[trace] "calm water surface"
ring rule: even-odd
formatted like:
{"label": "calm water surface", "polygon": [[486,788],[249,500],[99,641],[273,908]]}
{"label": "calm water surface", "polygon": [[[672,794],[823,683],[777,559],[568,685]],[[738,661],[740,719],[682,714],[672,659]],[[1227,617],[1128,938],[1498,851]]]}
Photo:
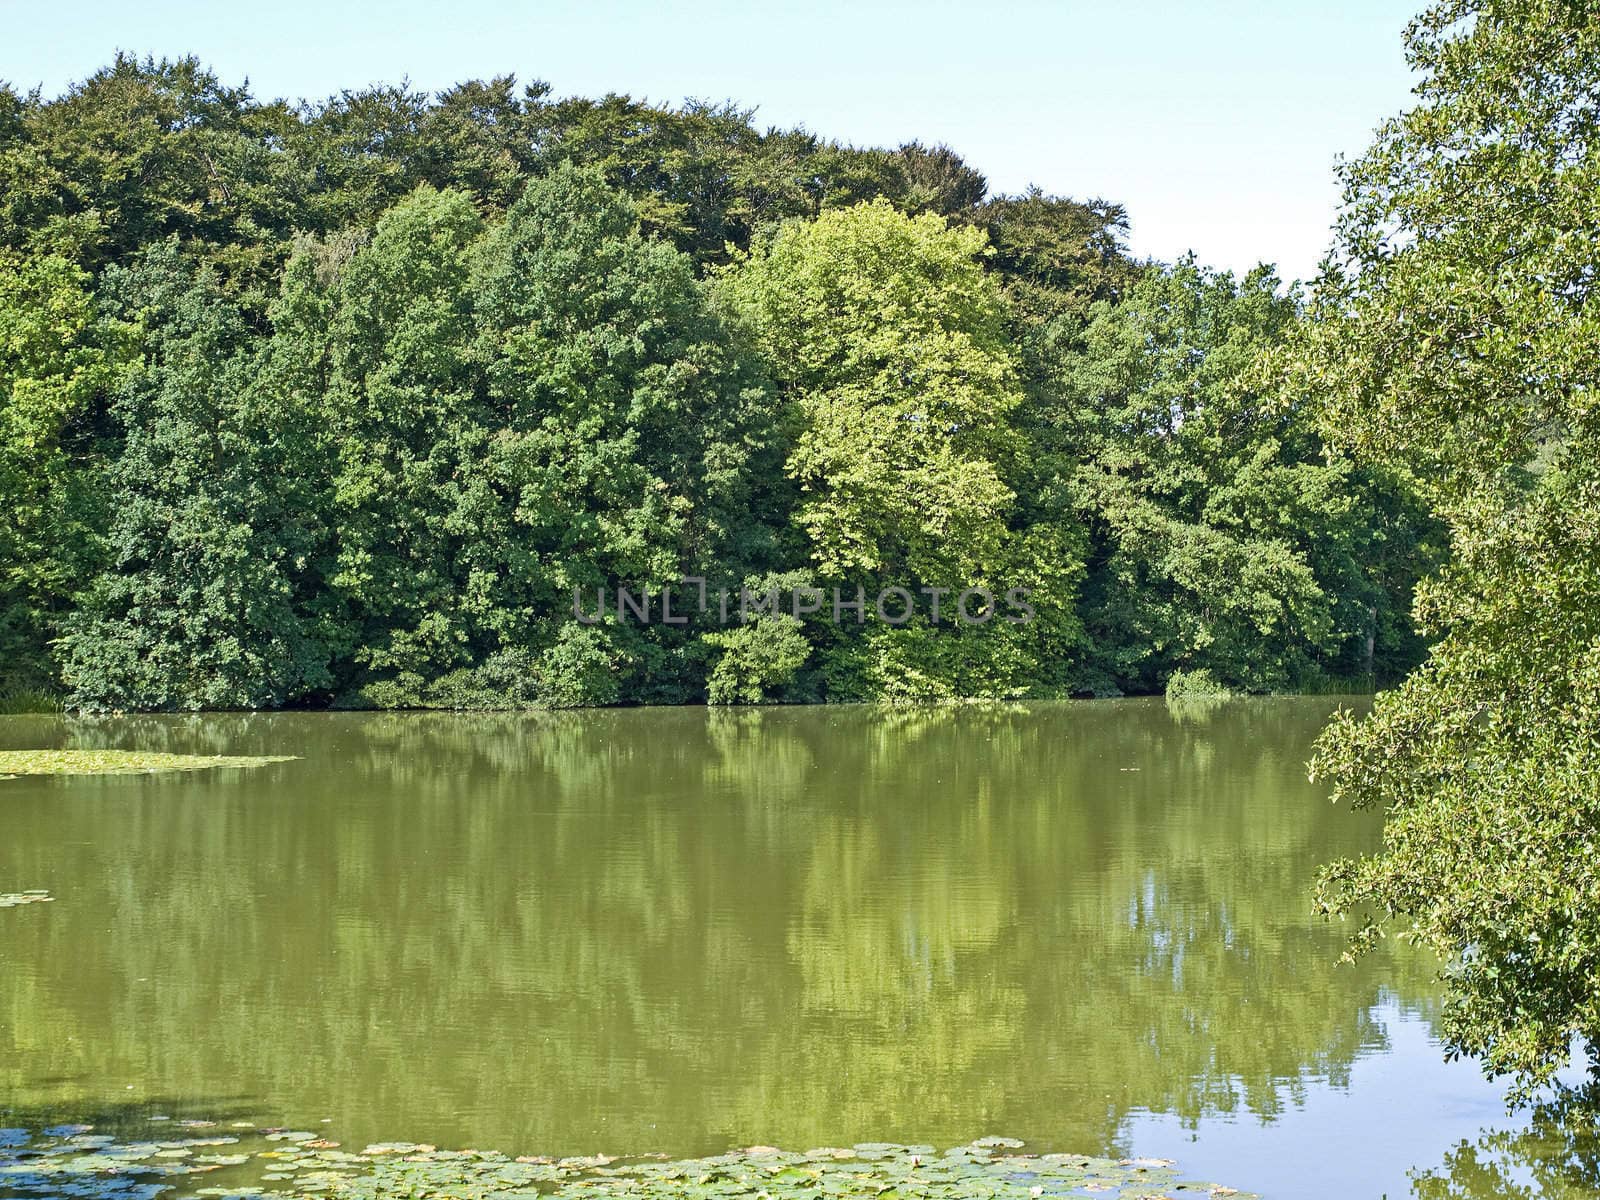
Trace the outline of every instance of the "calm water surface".
{"label": "calm water surface", "polygon": [[1440,1195],[1497,1195],[1481,1161],[1518,1129],[1470,1065],[1444,1065],[1431,1031],[1437,996],[1428,961],[1393,950],[1357,968],[1336,964],[1342,933],[1310,916],[1306,891],[1319,863],[1375,846],[1376,822],[1331,805],[1303,772],[1309,746],[1335,700],[1252,700],[1175,714],[1160,700],[897,712],[858,707],[722,712],[688,709],[517,716],[286,714],[69,721],[0,717],[0,747],[69,746],[301,756],[260,770],[0,782],[0,891],[49,888],[56,902],[0,911],[0,1104],[13,1118],[164,1113],[239,1117],[331,1130],[351,1142],[403,1139],[520,1152],[705,1154],[756,1142],[799,1148],[871,1140],[950,1143],[1002,1132],[1044,1149],[1175,1157],[1188,1172],[1279,1197]]}

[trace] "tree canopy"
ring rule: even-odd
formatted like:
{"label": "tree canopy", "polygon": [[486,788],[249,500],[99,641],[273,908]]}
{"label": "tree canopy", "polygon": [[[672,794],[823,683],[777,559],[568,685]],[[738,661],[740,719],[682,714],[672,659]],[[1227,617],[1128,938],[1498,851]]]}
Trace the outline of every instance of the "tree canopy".
{"label": "tree canopy", "polygon": [[0,536],[0,691],[37,691],[89,710],[320,706],[443,707],[1057,696],[1158,691],[1186,671],[1249,691],[1336,685],[1400,675],[1424,650],[1405,615],[1432,536],[1409,474],[1344,461],[1304,405],[1283,401],[1258,363],[1301,319],[1299,302],[1266,270],[1242,280],[1129,257],[1126,212],[1107,200],[990,193],[984,175],[947,146],[850,147],[803,130],[761,129],[736,105],[656,106],[627,96],[555,97],[541,81],[468,80],[437,94],[380,84],[317,101],[262,101],[193,60],[118,59],[54,99],[0,88],[0,494],[19,516]]}

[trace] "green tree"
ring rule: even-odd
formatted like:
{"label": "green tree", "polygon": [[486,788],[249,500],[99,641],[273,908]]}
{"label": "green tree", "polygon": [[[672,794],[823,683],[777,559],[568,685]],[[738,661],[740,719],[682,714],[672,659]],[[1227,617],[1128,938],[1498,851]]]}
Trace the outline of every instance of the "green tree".
{"label": "green tree", "polygon": [[988,184],[984,175],[969,165],[948,146],[941,144],[931,147],[912,141],[902,145],[895,153],[896,164],[904,181],[904,207],[912,211],[929,211],[950,218],[959,214],[973,212],[985,199]]}
{"label": "green tree", "polygon": [[8,115],[0,120],[0,244],[65,253],[94,268],[131,259],[151,244],[176,234],[191,252],[208,258],[229,288],[267,295],[299,213],[293,165],[287,156],[274,150],[297,125],[287,104],[258,104],[244,87],[228,87],[192,57],[160,61],[119,54],[113,62],[52,101],[5,91],[0,106]]}
{"label": "green tree", "polygon": [[781,612],[762,616],[728,629],[705,634],[704,642],[722,651],[708,677],[707,696],[711,704],[755,704],[771,698],[774,691],[787,685],[804,664],[812,649],[799,619]]}
{"label": "green tree", "polygon": [[[998,284],[981,266],[987,246],[981,230],[949,227],[938,215],[906,216],[882,200],[785,226],[722,278],[722,295],[746,323],[787,398],[796,434],[785,469],[801,490],[794,517],[812,564],[823,580],[905,588],[1036,587],[1047,574],[1055,588],[1042,602],[1070,613],[1074,578],[1070,540],[1044,548],[1014,528],[1017,498],[1008,481],[1020,454],[1011,418],[1021,399]],[[947,605],[942,636],[919,621],[901,628],[875,623],[859,636],[845,635],[830,657],[834,694],[940,695],[1013,693],[1028,688],[1036,665],[1018,644],[1025,635],[999,619],[958,632]]]}
{"label": "green tree", "polygon": [[[1084,331],[1098,302],[1114,306],[1141,272],[1125,253],[1126,215],[1120,207],[1096,200],[1083,203],[1034,191],[1022,195],[994,197],[964,217],[988,234],[993,250],[986,264],[999,281],[1006,301],[1007,336],[1017,360],[1024,398],[1013,417],[1024,451],[1015,462],[1013,484],[1020,506],[1013,522],[1026,529],[1043,596],[1077,597],[1088,546],[1083,516],[1074,485],[1083,448],[1060,436],[1060,374],[1082,349]],[[1031,629],[1038,691],[1055,696],[1096,686],[1095,675],[1084,668],[1090,647],[1078,609],[1047,604]]]}
{"label": "green tree", "polygon": [[67,620],[63,672],[75,705],[92,709],[201,709],[274,707],[328,685],[327,651],[306,612],[307,592],[317,584],[307,564],[313,541],[299,471],[312,422],[264,397],[251,383],[259,372],[259,349],[237,307],[227,301],[210,269],[185,258],[174,239],[155,244],[134,267],[108,270],[104,284],[112,314],[140,340],[142,358],[116,392],[111,412],[122,434],[122,451],[109,471],[109,562],[82,606]]}
{"label": "green tree", "polygon": [[886,196],[906,209],[956,213],[981,202],[986,185],[983,177],[945,147],[928,148],[912,142],[895,152],[832,143],[802,130],[756,130],[751,109],[692,101],[677,109],[657,106],[611,93],[601,99],[569,98],[547,105],[542,114],[541,163],[568,162],[601,170],[609,184],[631,197],[645,232],[666,237],[700,263],[724,263],[729,247],[747,249],[754,235],[783,221]]}
{"label": "green tree", "polygon": [[1432,6],[1406,31],[1407,56],[1422,76],[1417,107],[1384,125],[1370,151],[1345,169],[1346,206],[1296,367],[1303,388],[1326,395],[1328,434],[1368,459],[1412,471],[1449,529],[1452,563],[1418,595],[1418,620],[1439,639],[1427,663],[1400,688],[1381,697],[1369,720],[1338,720],[1323,738],[1315,765],[1341,799],[1387,812],[1383,852],[1336,865],[1324,876],[1320,902],[1326,911],[1366,919],[1357,950],[1393,925],[1443,956],[1452,999],[1443,1019],[1451,1053],[1478,1055],[1489,1074],[1513,1074],[1520,1096],[1552,1078],[1576,1037],[1600,1052],[1600,741],[1600,535],[1600,421],[1594,401],[1600,368],[1593,276],[1600,257],[1600,118],[1593,99],[1600,72],[1600,20],[1591,6],[1555,0],[1452,0]]}
{"label": "green tree", "polygon": [[[662,107],[619,95],[552,100],[547,85],[499,75],[436,93],[380,83],[313,103],[262,102],[189,59],[120,57],[53,100],[0,87],[0,321],[18,351],[0,365],[10,442],[0,453],[0,496],[15,504],[0,614],[10,680],[52,678],[49,645],[105,554],[125,557],[71,624],[84,702],[163,706],[337,697],[351,703],[468,705],[701,698],[786,699],[1056,695],[1089,689],[1155,690],[1173,670],[1211,671],[1221,683],[1258,689],[1396,672],[1421,649],[1405,607],[1430,535],[1413,495],[1455,452],[1424,431],[1415,454],[1330,462],[1304,411],[1247,368],[1291,326],[1294,307],[1264,275],[1236,282],[1129,260],[1121,207],[1031,193],[988,198],[985,177],[946,146],[853,147],[797,129],[759,129],[733,104]],[[904,627],[768,620],[732,635],[571,623],[571,590],[666,584],[685,572],[718,587],[781,577],[821,586],[1031,590],[1036,620],[952,626],[953,593]],[[150,512],[234,531],[208,597],[188,589]],[[201,651],[202,632],[234,601],[229,634],[270,665],[258,694],[232,659]],[[1394,357],[1381,337],[1329,367],[1333,393],[1349,396],[1364,362]],[[132,336],[142,361],[108,410],[106,365]],[[181,670],[135,660],[157,646],[194,659]],[[185,629],[177,593],[213,608]],[[89,651],[89,627],[110,638],[104,655]]]}
{"label": "green tree", "polygon": [[996,462],[1012,453],[1007,417],[1019,400],[1012,363],[1003,338],[999,294],[978,263],[985,241],[975,230],[950,230],[939,217],[906,218],[882,201],[787,227],[724,279],[724,294],[749,321],[765,355],[798,410],[802,429],[787,465],[805,495],[797,516],[818,567],[830,576],[903,567],[926,579],[974,574],[993,563],[1005,533],[1004,517],[1013,498]]}
{"label": "green tree", "polygon": [[331,514],[337,555],[328,580],[348,662],[343,689],[348,702],[388,705],[602,704],[621,698],[690,698],[702,692],[701,665],[687,630],[608,623],[585,629],[573,615],[575,589],[588,597],[633,588],[719,571],[734,580],[771,549],[752,498],[772,428],[761,383],[711,310],[689,259],[668,245],[642,237],[636,212],[593,171],[562,165],[527,189],[502,221],[486,229],[466,194],[423,186],[384,216],[370,242],[347,250],[331,242],[312,247],[292,266],[287,290],[308,316],[278,333],[302,361],[326,355],[327,380],[320,402],[334,457]]}
{"label": "green tree", "polygon": [[464,190],[489,212],[503,214],[523,191],[550,137],[546,98],[550,85],[535,80],[516,92],[514,76],[506,75],[487,80],[469,80],[440,92],[422,119],[420,134],[427,178],[437,186]]}
{"label": "green tree", "polygon": [[[1206,671],[1227,686],[1260,691],[1304,686],[1331,672],[1370,670],[1381,615],[1410,603],[1406,567],[1419,541],[1400,494],[1341,462],[1328,462],[1304,406],[1278,401],[1260,364],[1296,318],[1295,297],[1281,294],[1272,271],[1262,267],[1241,279],[1202,270],[1192,260],[1145,270],[1120,304],[1096,302],[1076,348],[1056,358],[1033,436],[1068,479],[1093,535],[1084,612],[1095,647],[1093,685],[1155,691],[1176,671]],[[1401,563],[1393,586],[1385,573],[1377,501],[1386,502]],[[1405,647],[1383,646],[1385,660]]]}
{"label": "green tree", "polygon": [[95,430],[99,395],[112,383],[115,356],[102,347],[86,273],[57,255],[31,258],[0,252],[0,511],[7,515],[0,527],[0,688],[53,690],[57,677],[48,643],[98,565],[98,539],[104,518],[100,483],[102,466]]}
{"label": "green tree", "polygon": [[[775,429],[767,391],[712,309],[686,255],[642,235],[635,209],[593,170],[563,166],[530,188],[483,245],[475,281],[476,359],[484,364],[487,416],[494,430],[483,465],[504,533],[495,585],[495,635],[502,645],[547,644],[572,618],[574,588],[590,595],[619,585],[664,587],[684,576],[720,575],[733,582],[770,554],[771,535],[752,500],[776,466],[770,449]],[[699,694],[703,684],[685,633],[658,624],[650,629],[612,625],[607,636],[638,669],[628,686],[630,699],[682,699]]]}
{"label": "green tree", "polygon": [[1001,276],[1018,330],[1016,339],[1025,358],[1030,350],[1044,355],[1068,342],[1087,319],[1089,306],[1097,301],[1117,302],[1141,271],[1127,255],[1124,243],[1128,230],[1127,212],[1120,206],[1099,199],[1081,202],[1032,190],[1019,195],[993,197],[968,216],[986,232],[994,249],[989,266]]}
{"label": "green tree", "polygon": [[[316,399],[332,444],[332,510],[337,555],[328,582],[344,628],[341,649],[349,687],[390,680],[413,696],[422,683],[473,662],[473,604],[482,604],[482,584],[470,556],[478,538],[474,526],[472,465],[483,452],[486,435],[477,411],[476,374],[469,354],[472,333],[469,253],[482,224],[468,197],[424,186],[384,215],[370,241],[340,262],[338,252],[323,251],[333,277],[325,300],[318,297],[320,282],[310,260],[291,269],[286,292],[296,305],[325,311],[327,387]],[[309,362],[322,353],[318,330],[301,322],[278,331],[298,348],[285,351]]]}

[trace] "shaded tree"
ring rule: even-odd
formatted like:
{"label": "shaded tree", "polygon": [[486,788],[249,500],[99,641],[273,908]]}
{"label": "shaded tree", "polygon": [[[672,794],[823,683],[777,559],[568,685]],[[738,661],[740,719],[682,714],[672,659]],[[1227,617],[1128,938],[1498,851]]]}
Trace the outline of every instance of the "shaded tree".
{"label": "shaded tree", "polygon": [[109,270],[105,283],[111,316],[132,326],[143,354],[116,391],[111,410],[123,443],[107,479],[112,512],[106,568],[79,609],[66,622],[64,675],[75,705],[86,708],[216,709],[276,706],[329,683],[328,652],[303,607],[315,582],[306,568],[311,539],[299,473],[312,427],[311,415],[282,409],[252,387],[259,350],[238,309],[224,298],[210,269],[185,259],[174,238],[151,247],[133,267]]}
{"label": "shaded tree", "polygon": [[[1422,567],[1420,515],[1403,491],[1327,458],[1302,408],[1278,400],[1261,361],[1296,319],[1295,299],[1278,293],[1276,278],[1264,267],[1241,279],[1206,272],[1187,259],[1171,269],[1147,268],[1120,305],[1097,302],[1078,349],[1060,356],[1035,437],[1070,465],[1070,486],[1091,528],[1093,545],[1084,601],[1100,683],[1141,690],[1159,689],[1173,672],[1203,670],[1228,685],[1256,691],[1305,686],[1321,676],[1370,668],[1371,642],[1410,601],[1410,581]],[[1384,645],[1386,663],[1408,647]],[[1397,540],[1391,552],[1380,544],[1385,535]]]}
{"label": "shaded tree", "polygon": [[7,517],[0,525],[0,688],[52,689],[55,673],[50,642],[99,565],[99,535],[105,519],[101,476],[104,468],[96,419],[102,394],[114,380],[116,351],[104,347],[86,272],[56,255],[32,258],[0,251],[0,455],[0,509]]}

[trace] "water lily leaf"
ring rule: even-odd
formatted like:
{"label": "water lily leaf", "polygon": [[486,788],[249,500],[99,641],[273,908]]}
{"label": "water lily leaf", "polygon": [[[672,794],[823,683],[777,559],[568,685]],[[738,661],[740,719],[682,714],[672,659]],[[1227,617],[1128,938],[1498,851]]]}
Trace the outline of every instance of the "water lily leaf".
{"label": "water lily leaf", "polygon": [[194,1154],[191,1148],[241,1141],[235,1137],[117,1143],[107,1135],[84,1136],[88,1127],[61,1125],[35,1138],[24,1130],[6,1131],[0,1142],[0,1195],[28,1200],[66,1197],[87,1200],[153,1200],[188,1175],[233,1172],[235,1181],[175,1194],[172,1200],[190,1197],[325,1197],[329,1200],[643,1200],[708,1200],[752,1196],[769,1200],[900,1200],[1041,1200],[1045,1197],[1100,1195],[1126,1200],[1193,1195],[1237,1195],[1225,1189],[1181,1182],[1168,1159],[1111,1160],[1072,1155],[1027,1155],[1014,1139],[993,1138],[940,1153],[932,1146],[869,1142],[850,1149],[823,1147],[800,1153],[763,1145],[700,1159],[672,1161],[659,1157],[624,1160],[601,1154],[559,1159],[475,1150],[440,1150],[428,1144],[404,1142],[372,1143],[359,1155],[333,1148],[315,1148],[296,1131],[266,1130],[231,1154]]}

